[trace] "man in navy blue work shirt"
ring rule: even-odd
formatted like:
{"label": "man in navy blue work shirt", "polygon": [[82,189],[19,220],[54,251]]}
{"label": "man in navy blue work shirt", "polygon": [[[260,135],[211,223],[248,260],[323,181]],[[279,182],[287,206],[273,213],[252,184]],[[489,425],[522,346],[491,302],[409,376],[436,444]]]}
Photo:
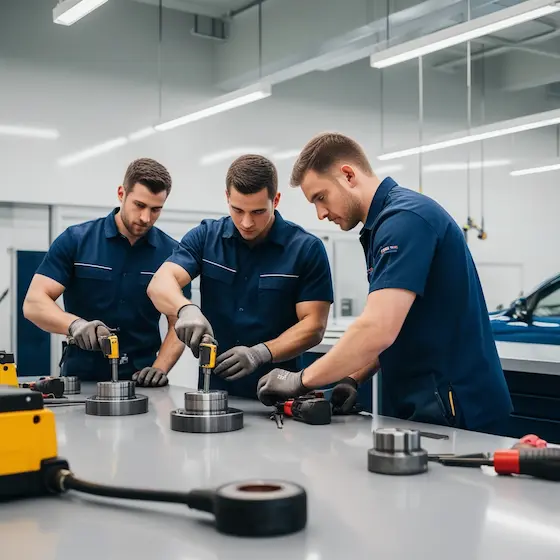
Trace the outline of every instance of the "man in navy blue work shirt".
{"label": "man in navy blue work shirt", "polygon": [[274,370],[260,380],[258,391],[260,400],[268,405],[277,399],[296,395],[342,379],[337,388],[341,407],[347,411],[353,404],[356,386],[380,367],[382,371],[382,399],[393,417],[494,433],[503,432],[513,408],[490,327],[488,312],[475,266],[461,230],[443,208],[430,198],[399,186],[390,177],[380,182],[373,172],[361,147],[351,139],[339,134],[326,133],[313,138],[300,154],[292,173],[292,186],[300,185],[307,199],[315,205],[319,219],[328,218],[346,232],[362,222],[360,238],[366,256],[369,294],[365,309],[332,350],[303,371],[292,373]]}
{"label": "man in navy blue work shirt", "polygon": [[[172,327],[177,317],[168,317],[169,329],[162,345],[159,329],[160,314],[147,296],[146,289],[154,273],[179,244],[155,226],[171,188],[171,178],[165,167],[150,158],[137,159],[129,165],[122,185],[118,187],[118,196],[121,206],[105,217],[69,227],[54,241],[32,280],[23,306],[24,316],[46,332],[70,335],[74,343],[66,348],[61,375],[76,376],[85,381],[103,381],[112,379],[109,362],[100,350],[99,338],[109,334],[109,329],[118,329],[120,353],[119,379],[134,379],[139,386],[161,386],[168,383],[167,375],[182,353],[184,346],[178,339]],[[62,293],[65,312],[55,303]]]}
{"label": "man in navy blue work shirt", "polygon": [[[206,220],[186,234],[173,254],[154,276],[147,292],[162,313],[179,315],[175,328],[179,338],[198,356],[199,345],[205,335],[210,335],[217,341],[219,354],[211,383],[211,389],[224,389],[233,395],[255,398],[257,380],[277,363],[286,369],[296,371],[301,368],[300,355],[322,340],[333,298],[331,274],[326,251],[321,240],[294,224],[283,219],[276,209],[280,198],[277,188],[277,172],[272,162],[260,155],[245,155],[232,162],[226,177],[226,195],[231,216],[215,220]],[[201,309],[193,304],[182,293],[180,289],[201,275]]]}

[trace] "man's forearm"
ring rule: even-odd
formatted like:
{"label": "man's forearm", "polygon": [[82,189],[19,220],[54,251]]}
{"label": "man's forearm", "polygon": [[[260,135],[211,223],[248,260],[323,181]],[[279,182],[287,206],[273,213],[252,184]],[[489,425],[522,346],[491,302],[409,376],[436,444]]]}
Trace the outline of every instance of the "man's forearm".
{"label": "man's forearm", "polygon": [[50,333],[68,335],[68,328],[73,321],[80,317],[66,312],[59,307],[47,294],[36,296],[29,296],[25,301],[23,307],[23,312],[26,319],[27,319],[43,330]]}
{"label": "man's forearm", "polygon": [[361,369],[349,375],[353,379],[359,384],[361,384],[365,382],[375,375],[379,369],[379,361],[378,360],[372,365],[368,365]]}
{"label": "man's forearm", "polygon": [[389,345],[386,341],[385,333],[376,324],[360,318],[353,323],[335,346],[325,355],[305,369],[302,381],[306,387],[317,388],[340,380],[347,376],[363,375],[378,362],[379,354]]}
{"label": "man's forearm", "polygon": [[153,366],[162,370],[167,373],[172,369],[184,351],[185,346],[178,338],[172,325],[170,326]]}
{"label": "man's forearm", "polygon": [[175,316],[180,308],[185,305],[191,303],[184,295],[180,286],[174,276],[166,274],[159,276],[157,272],[148,286],[147,293],[154,305],[160,313],[169,316]]}
{"label": "man's forearm", "polygon": [[273,357],[273,362],[279,362],[291,359],[298,356],[321,342],[324,332],[324,328],[314,317],[306,317],[280,335],[280,336],[273,340],[265,342]]}

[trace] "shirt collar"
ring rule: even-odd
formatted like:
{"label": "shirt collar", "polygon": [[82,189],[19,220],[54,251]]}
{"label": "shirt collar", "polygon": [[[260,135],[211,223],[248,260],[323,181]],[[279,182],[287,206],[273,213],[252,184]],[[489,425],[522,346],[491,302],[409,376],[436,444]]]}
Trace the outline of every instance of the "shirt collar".
{"label": "shirt collar", "polygon": [[[281,245],[285,244],[287,233],[289,229],[289,226],[277,210],[274,211],[275,220],[265,240],[267,242],[272,242]],[[222,237],[227,238],[236,237],[234,238],[242,239],[238,231],[235,227],[232,219],[228,216],[224,227]]]}
{"label": "shirt collar", "polygon": [[371,230],[379,214],[384,207],[386,198],[390,190],[397,185],[396,181],[390,177],[386,177],[379,185],[376,191],[369,209],[365,224],[362,229],[361,233],[365,230]]}
{"label": "shirt collar", "polygon": [[[120,207],[116,207],[109,213],[105,219],[104,229],[106,238],[114,238],[121,235],[117,227],[115,219],[116,214],[120,211]],[[137,243],[143,240],[156,248],[157,244],[154,228],[155,227],[151,227],[147,233],[142,238],[137,241]]]}

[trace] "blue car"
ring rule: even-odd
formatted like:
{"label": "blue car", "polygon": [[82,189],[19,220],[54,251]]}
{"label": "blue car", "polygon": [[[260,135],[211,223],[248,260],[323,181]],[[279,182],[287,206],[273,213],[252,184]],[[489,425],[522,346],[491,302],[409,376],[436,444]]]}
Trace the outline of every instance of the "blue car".
{"label": "blue car", "polygon": [[560,274],[547,280],[541,284],[533,291],[529,295],[518,298],[507,309],[489,313],[490,320],[495,340],[504,341],[560,345]]}

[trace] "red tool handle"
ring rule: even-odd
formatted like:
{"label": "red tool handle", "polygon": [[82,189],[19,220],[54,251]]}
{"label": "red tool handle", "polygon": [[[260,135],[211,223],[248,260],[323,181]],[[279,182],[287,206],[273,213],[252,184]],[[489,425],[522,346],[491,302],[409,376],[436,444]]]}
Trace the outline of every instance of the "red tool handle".
{"label": "red tool handle", "polygon": [[543,479],[560,481],[560,448],[521,448],[517,449],[498,450],[494,454],[494,469],[499,474],[519,474],[528,475]]}

